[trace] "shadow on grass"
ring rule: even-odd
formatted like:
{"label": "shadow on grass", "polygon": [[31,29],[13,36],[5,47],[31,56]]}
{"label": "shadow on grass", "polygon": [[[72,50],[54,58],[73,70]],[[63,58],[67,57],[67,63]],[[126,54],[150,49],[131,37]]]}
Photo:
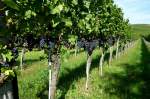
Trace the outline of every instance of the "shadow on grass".
{"label": "shadow on grass", "polygon": [[[61,91],[61,93],[59,97],[57,98],[60,99],[65,99],[65,95],[66,95],[69,89],[73,83],[73,82],[78,80],[84,77],[86,77],[86,73],[85,75],[86,69],[86,62],[83,63],[79,65],[81,66],[76,66],[78,67],[72,70],[68,69],[70,68],[64,68],[70,73],[66,74],[65,74],[59,77],[59,80],[57,85],[57,89]],[[97,67],[98,67],[99,63],[100,56],[99,55],[97,56],[93,59],[92,58],[91,70]],[[45,94],[43,93],[47,90],[48,92],[48,84],[47,87],[44,89],[38,94],[36,95],[39,97],[41,98],[39,99],[46,99],[48,98],[47,94]],[[109,57],[109,53],[106,53],[105,57],[105,61],[108,61]],[[116,53],[114,52],[113,52],[114,54]],[[84,88],[84,85],[83,86]]]}
{"label": "shadow on grass", "polygon": [[[119,65],[124,67],[122,68],[126,71],[125,72],[117,73],[111,73],[106,76],[109,76],[110,78],[109,84],[105,90],[105,92],[110,94],[111,95],[116,95],[120,98],[118,99],[150,99],[150,50],[148,50],[148,49],[143,40],[142,39],[141,48],[141,57],[140,62],[134,65],[127,64],[123,64]],[[115,80],[115,82],[111,81],[114,80]]]}
{"label": "shadow on grass", "polygon": [[[83,77],[86,77],[85,70],[86,72],[86,63],[82,63],[84,64],[79,64],[81,65],[77,68],[73,70],[66,69],[70,72],[68,74],[61,76],[58,83],[58,87],[57,88],[62,91],[61,96],[60,95],[59,99],[65,99],[65,95],[66,95],[69,89],[73,82],[78,80]],[[92,64],[91,69],[93,69],[98,65],[99,57],[96,57],[96,58],[92,60]]]}
{"label": "shadow on grass", "polygon": [[[109,64],[109,60],[110,54],[109,52],[106,52],[104,59],[105,63],[106,61],[108,65]],[[115,56],[116,54],[116,50],[113,50],[112,55],[112,59],[116,59],[115,58],[114,54]],[[109,49],[108,48],[108,50],[109,50]],[[114,60],[112,60],[112,61],[113,61]],[[99,61],[98,60],[98,62],[99,62]]]}
{"label": "shadow on grass", "polygon": [[[77,54],[81,54],[79,53],[84,52],[84,50],[79,50],[78,49]],[[70,55],[75,55],[75,51],[70,51]]]}
{"label": "shadow on grass", "polygon": [[[29,68],[29,65],[33,64],[39,61],[41,61],[47,58],[45,57],[39,57],[39,59],[24,59],[23,66],[23,67],[25,70],[28,66]],[[20,61],[18,59],[14,65],[16,66],[20,66]]]}
{"label": "shadow on grass", "polygon": [[[62,94],[61,92],[60,98],[59,96],[58,99],[65,99],[65,96],[73,82],[74,81],[86,76],[85,73],[86,67],[86,63],[82,63],[81,65],[76,68],[72,70],[68,69],[70,68],[64,68],[70,73],[66,74],[65,74],[61,76],[60,77],[57,85],[57,89],[61,90]],[[43,93],[45,92],[44,91],[49,89],[43,89],[39,94],[38,97],[39,95],[40,99],[46,99],[49,97]],[[95,68],[98,64],[97,64],[99,60],[99,57],[96,57],[96,58],[92,60],[92,64],[91,69]],[[47,87],[48,88],[48,84]]]}

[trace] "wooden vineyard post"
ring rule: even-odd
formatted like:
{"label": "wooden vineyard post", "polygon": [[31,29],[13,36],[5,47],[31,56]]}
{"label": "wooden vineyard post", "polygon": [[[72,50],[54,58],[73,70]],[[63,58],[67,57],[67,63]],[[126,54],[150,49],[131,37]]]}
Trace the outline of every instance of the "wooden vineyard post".
{"label": "wooden vineyard post", "polygon": [[113,50],[113,46],[112,46],[108,49],[110,50],[109,63],[109,67],[111,65],[112,59]]}
{"label": "wooden vineyard post", "polygon": [[75,56],[77,56],[78,50],[77,41],[76,39],[75,46]]}
{"label": "wooden vineyard post", "polygon": [[23,62],[24,58],[25,48],[22,48],[20,59],[20,64],[21,72],[23,69]]}
{"label": "wooden vineyard post", "polygon": [[48,58],[48,62],[49,74],[49,96],[48,94],[49,98],[47,99],[51,99],[51,79],[52,81],[51,77],[51,73],[52,73],[51,69],[51,65],[50,56],[50,51],[49,49]]}
{"label": "wooden vineyard post", "polygon": [[119,40],[118,38],[117,43],[116,54],[116,60],[118,58],[119,46]]}
{"label": "wooden vineyard post", "polygon": [[99,63],[99,75],[102,76],[103,74],[103,63],[105,54],[103,48],[102,51]]}
{"label": "wooden vineyard post", "polygon": [[92,56],[93,55],[89,54],[88,53],[87,58],[86,71],[86,87],[85,85],[87,91],[88,88],[89,78],[89,74],[92,60]]}

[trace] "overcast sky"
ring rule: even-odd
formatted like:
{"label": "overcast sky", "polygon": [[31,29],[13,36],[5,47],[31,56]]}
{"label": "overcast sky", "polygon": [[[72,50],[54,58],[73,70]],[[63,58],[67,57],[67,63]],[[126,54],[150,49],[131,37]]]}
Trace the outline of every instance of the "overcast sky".
{"label": "overcast sky", "polygon": [[139,23],[143,24],[141,23],[146,24],[150,24],[150,0],[114,0],[117,5],[122,8],[125,15],[126,16],[124,17],[129,19],[131,24],[135,24]]}

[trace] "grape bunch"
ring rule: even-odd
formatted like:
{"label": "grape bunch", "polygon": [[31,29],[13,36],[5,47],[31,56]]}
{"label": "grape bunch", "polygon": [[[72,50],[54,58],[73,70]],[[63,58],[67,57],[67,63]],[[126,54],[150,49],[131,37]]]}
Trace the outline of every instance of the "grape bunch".
{"label": "grape bunch", "polygon": [[92,40],[90,41],[86,41],[85,44],[85,50],[89,53],[87,54],[91,55],[93,51],[96,47],[98,44],[97,40]]}
{"label": "grape bunch", "polygon": [[9,67],[10,66],[7,62],[3,62],[1,65],[5,67]]}
{"label": "grape bunch", "polygon": [[53,38],[49,36],[46,36],[46,41],[48,48],[49,49],[53,49],[55,46],[55,44],[57,40],[56,38]]}
{"label": "grape bunch", "polygon": [[96,47],[98,44],[98,40],[94,39],[96,40],[87,40],[83,38],[82,39],[77,41],[77,46],[80,48],[84,48],[84,51],[85,49],[88,53],[89,54],[91,55],[93,51]]}
{"label": "grape bunch", "polygon": [[51,41],[50,41],[48,43],[48,48],[52,49],[53,47],[54,49],[55,43]]}
{"label": "grape bunch", "polygon": [[96,39],[91,42],[92,44],[91,45],[93,49],[94,47],[94,49],[98,46],[99,42],[99,41],[100,40]]}
{"label": "grape bunch", "polygon": [[106,40],[107,37],[103,34],[101,33],[99,36],[98,40],[99,42],[99,47],[105,48],[106,47],[107,39]]}
{"label": "grape bunch", "polygon": [[29,51],[32,51],[33,48],[35,43],[35,38],[34,40],[33,34],[28,34],[26,37],[26,39],[28,46]]}
{"label": "grape bunch", "polygon": [[13,59],[17,59],[19,55],[18,49],[17,48],[13,48],[11,52],[12,52],[12,56],[15,58]]}
{"label": "grape bunch", "polygon": [[85,39],[83,37],[81,40],[77,40],[77,46],[80,48],[85,48]]}
{"label": "grape bunch", "polygon": [[110,36],[108,39],[108,43],[110,46],[114,46],[113,45],[115,42],[115,40],[113,36]]}
{"label": "grape bunch", "polygon": [[40,41],[40,48],[44,48],[45,43],[45,39],[42,37]]}
{"label": "grape bunch", "polygon": [[99,47],[104,47],[105,46],[105,42],[106,42],[103,38],[99,38]]}

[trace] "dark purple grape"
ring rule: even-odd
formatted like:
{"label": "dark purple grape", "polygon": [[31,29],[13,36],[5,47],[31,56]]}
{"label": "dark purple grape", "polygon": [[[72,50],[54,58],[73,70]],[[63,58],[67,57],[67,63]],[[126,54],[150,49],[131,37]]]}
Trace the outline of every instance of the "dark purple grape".
{"label": "dark purple grape", "polygon": [[49,40],[48,47],[49,48],[51,49],[54,48],[55,44],[54,42],[50,41]]}
{"label": "dark purple grape", "polygon": [[77,46],[80,48],[84,48],[85,46],[86,40],[83,38],[80,39],[82,40],[77,40]]}
{"label": "dark purple grape", "polygon": [[13,48],[12,51],[12,57],[13,55],[15,59],[17,59],[19,55],[18,49],[17,48]]}
{"label": "dark purple grape", "polygon": [[79,48],[83,48],[84,46],[84,42],[82,41],[77,41],[77,45]]}
{"label": "dark purple grape", "polygon": [[40,41],[40,48],[43,48],[45,44],[45,39],[43,37]]}
{"label": "dark purple grape", "polygon": [[9,67],[9,64],[7,62],[3,62],[1,65],[5,67]]}
{"label": "dark purple grape", "polygon": [[33,48],[35,43],[35,38],[34,40],[33,34],[28,34],[26,37],[26,39],[28,46],[29,51],[32,51]]}
{"label": "dark purple grape", "polygon": [[104,43],[105,45],[104,40],[100,39],[99,39],[99,47],[104,47]]}
{"label": "dark purple grape", "polygon": [[108,43],[111,47],[113,44],[113,37],[111,36],[108,40]]}
{"label": "dark purple grape", "polygon": [[91,41],[86,41],[85,44],[85,49],[88,53],[90,56],[95,48],[96,48],[97,44],[97,40],[93,40]]}
{"label": "dark purple grape", "polygon": [[98,40],[93,40],[91,43],[91,48],[94,49],[98,46]]}

